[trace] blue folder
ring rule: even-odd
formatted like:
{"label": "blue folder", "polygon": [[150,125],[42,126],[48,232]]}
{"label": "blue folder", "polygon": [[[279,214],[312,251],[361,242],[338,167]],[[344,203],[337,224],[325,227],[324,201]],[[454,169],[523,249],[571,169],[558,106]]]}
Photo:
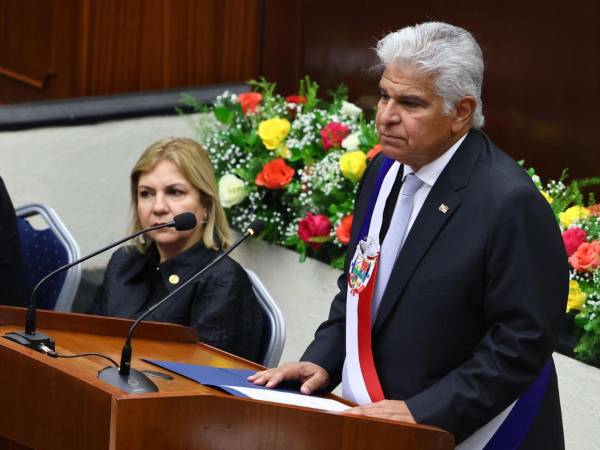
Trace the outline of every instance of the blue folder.
{"label": "blue folder", "polygon": [[[256,370],[224,368],[183,363],[145,359],[145,361],[207,386],[216,387],[233,395],[241,397],[248,397],[248,396],[228,386],[236,386],[257,389],[270,389],[263,386],[255,385],[254,383],[247,381],[247,377],[255,373]],[[282,388],[275,389],[282,392],[301,394],[299,388],[291,388],[289,386]]]}

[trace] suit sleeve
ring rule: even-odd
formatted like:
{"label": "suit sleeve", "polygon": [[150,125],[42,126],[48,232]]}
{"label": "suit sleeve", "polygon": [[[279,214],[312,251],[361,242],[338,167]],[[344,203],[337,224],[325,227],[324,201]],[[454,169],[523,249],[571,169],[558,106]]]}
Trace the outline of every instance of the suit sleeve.
{"label": "suit sleeve", "polygon": [[334,298],[331,305],[328,320],[322,323],[317,330],[314,339],[300,359],[302,361],[310,361],[324,368],[330,376],[330,384],[329,389],[333,389],[341,382],[343,365],[345,357],[345,338],[346,306],[347,273],[356,245],[357,238],[362,222],[362,212],[358,212],[358,205],[366,203],[371,191],[365,186],[370,186],[383,160],[383,155],[379,155],[368,166],[360,182],[355,200],[355,208],[352,226],[350,244],[348,248],[343,272],[338,279],[337,283],[339,291]]}
{"label": "suit sleeve", "polygon": [[475,348],[472,357],[428,388],[405,401],[417,422],[436,425],[452,432],[459,442],[497,415],[519,397],[536,378],[552,353],[555,339],[563,319],[568,291],[568,265],[561,237],[549,206],[536,191],[528,186],[520,186],[506,196],[492,222],[486,240],[485,283],[482,304],[487,332]]}

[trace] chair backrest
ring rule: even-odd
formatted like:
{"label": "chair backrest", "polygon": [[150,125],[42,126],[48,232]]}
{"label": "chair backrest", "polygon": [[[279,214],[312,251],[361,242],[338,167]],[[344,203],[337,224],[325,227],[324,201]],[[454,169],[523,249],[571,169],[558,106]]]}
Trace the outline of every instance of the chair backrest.
{"label": "chair backrest", "polygon": [[255,273],[248,269],[245,269],[252,284],[253,289],[261,307],[263,319],[263,335],[260,354],[263,359],[258,362],[267,367],[274,367],[278,365],[283,349],[285,341],[285,323],[282,312],[261,281]]}
{"label": "chair backrest", "polygon": [[[28,204],[15,209],[21,244],[27,294],[30,295],[35,285],[44,277],[57,268],[80,258],[80,250],[74,239],[52,208],[39,204]],[[64,273],[59,274],[47,280],[39,289],[36,294],[36,302],[38,307],[45,309],[52,309],[60,311],[70,311],[81,277],[81,265],[76,265]],[[34,226],[29,221],[35,216],[39,216],[45,223],[46,228],[41,229]]]}

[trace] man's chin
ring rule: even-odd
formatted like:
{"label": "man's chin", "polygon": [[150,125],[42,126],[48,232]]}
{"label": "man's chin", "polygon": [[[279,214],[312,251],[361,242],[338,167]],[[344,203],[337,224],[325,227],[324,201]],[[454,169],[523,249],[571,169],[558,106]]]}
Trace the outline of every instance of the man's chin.
{"label": "man's chin", "polygon": [[382,153],[389,158],[399,161],[399,162],[408,164],[407,157],[407,151],[404,149],[397,146],[393,146],[384,144],[382,144]]}

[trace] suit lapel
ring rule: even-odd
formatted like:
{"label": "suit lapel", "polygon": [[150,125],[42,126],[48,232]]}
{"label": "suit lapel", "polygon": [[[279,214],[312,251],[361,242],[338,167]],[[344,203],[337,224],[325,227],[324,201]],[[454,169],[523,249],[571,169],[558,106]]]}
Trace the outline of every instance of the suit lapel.
{"label": "suit lapel", "polygon": [[374,325],[373,332],[377,332],[389,315],[395,304],[399,299],[423,257],[431,246],[444,226],[452,217],[461,204],[460,196],[456,192],[467,185],[473,166],[479,155],[479,151],[474,141],[482,137],[479,132],[471,131],[461,146],[436,181],[412,226],[395,264],[383,296]]}

